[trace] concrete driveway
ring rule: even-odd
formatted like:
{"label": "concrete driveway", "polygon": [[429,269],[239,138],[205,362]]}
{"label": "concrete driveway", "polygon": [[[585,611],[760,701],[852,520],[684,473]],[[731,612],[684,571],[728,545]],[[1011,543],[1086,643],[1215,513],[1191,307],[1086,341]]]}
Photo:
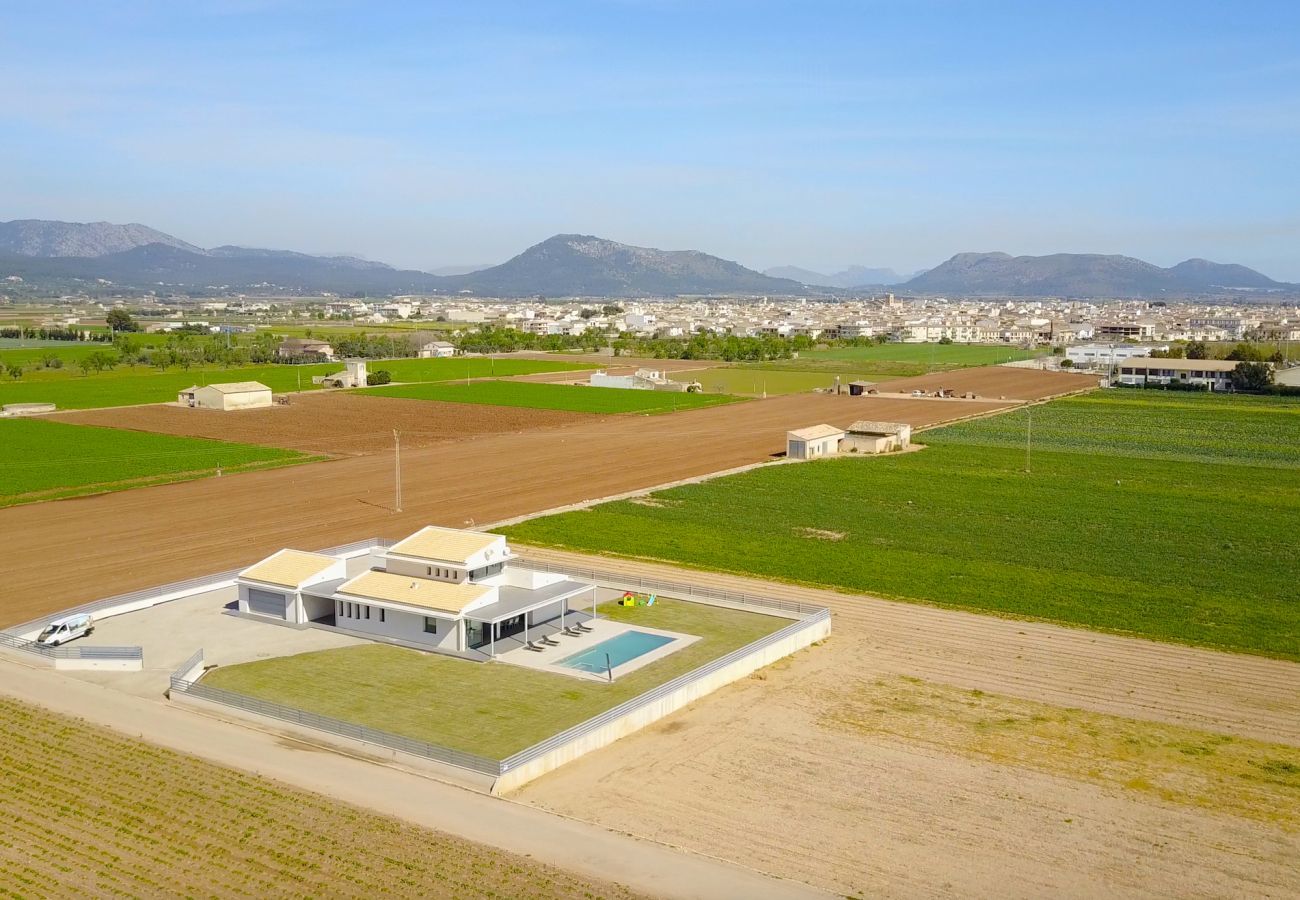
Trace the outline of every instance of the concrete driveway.
{"label": "concrete driveway", "polygon": [[139,696],[159,697],[168,689],[170,675],[198,649],[203,648],[207,665],[231,665],[255,660],[354,645],[365,641],[318,629],[299,629],[229,614],[236,599],[236,588],[230,587],[166,603],[151,608],[97,621],[93,635],[76,643],[143,647],[145,669],[139,672],[81,671],[68,674]]}

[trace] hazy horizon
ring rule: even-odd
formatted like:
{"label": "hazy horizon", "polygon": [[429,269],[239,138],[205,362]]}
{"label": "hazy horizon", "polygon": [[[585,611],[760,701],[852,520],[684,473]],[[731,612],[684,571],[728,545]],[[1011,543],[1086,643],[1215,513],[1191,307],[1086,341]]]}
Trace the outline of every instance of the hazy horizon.
{"label": "hazy horizon", "polygon": [[1210,3],[998,5],[923,2],[900,7],[851,3],[683,3],[667,0],[571,3],[559,10],[491,1],[472,8],[233,0],[186,5],[137,2],[102,8],[54,2],[10,11],[0,42],[0,72],[17,90],[0,94],[0,219],[140,222],[204,247],[236,244],[319,253],[348,253],[420,270],[502,261],[555,233],[578,232],[660,249],[699,249],[760,270],[789,264],[829,274],[854,264],[912,273],[965,251],[1121,253],[1167,267],[1191,256],[1248,265],[1275,279],[1300,282],[1300,185],[1292,172],[1300,143],[1300,8],[1279,2],[1251,3],[1249,14]]}

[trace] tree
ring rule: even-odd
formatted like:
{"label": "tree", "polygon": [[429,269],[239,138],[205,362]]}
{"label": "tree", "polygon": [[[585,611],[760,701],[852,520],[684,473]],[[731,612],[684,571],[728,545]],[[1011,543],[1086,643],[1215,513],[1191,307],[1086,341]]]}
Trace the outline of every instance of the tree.
{"label": "tree", "polygon": [[1186,345],[1185,351],[1187,359],[1196,359],[1201,360],[1209,358],[1209,347],[1204,341],[1192,341]]}
{"label": "tree", "polygon": [[22,377],[23,372],[23,368],[21,365],[14,363],[9,363],[6,367],[6,371],[10,377],[16,380]]}
{"label": "tree", "polygon": [[1256,347],[1246,343],[1237,343],[1227,356],[1227,360],[1234,360],[1248,362],[1259,362],[1263,360],[1263,353]]}
{"label": "tree", "polygon": [[1059,368],[1073,368],[1074,363],[1070,358],[1065,358],[1059,361]]}
{"label": "tree", "polygon": [[1259,392],[1267,391],[1274,381],[1274,375],[1272,367],[1265,362],[1251,361],[1242,361],[1237,365],[1230,375],[1231,383],[1236,391]]}
{"label": "tree", "polygon": [[367,385],[372,386],[389,384],[391,381],[391,373],[386,370],[377,370],[367,374],[366,379]]}
{"label": "tree", "polygon": [[938,344],[943,345],[950,345],[954,343],[952,337],[944,336],[939,339]]}
{"label": "tree", "polygon": [[110,310],[106,317],[106,322],[113,331],[122,332],[137,332],[141,330],[139,325],[124,308],[115,308]]}

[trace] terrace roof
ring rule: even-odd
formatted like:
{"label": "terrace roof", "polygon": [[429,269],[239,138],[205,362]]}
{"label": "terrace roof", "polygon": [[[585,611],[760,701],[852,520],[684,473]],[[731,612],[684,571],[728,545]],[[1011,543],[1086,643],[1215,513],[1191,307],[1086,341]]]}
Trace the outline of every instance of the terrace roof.
{"label": "terrace roof", "polygon": [[390,602],[458,616],[475,603],[495,590],[492,586],[470,583],[456,583],[372,570],[359,575],[339,586],[337,593],[377,602]]}

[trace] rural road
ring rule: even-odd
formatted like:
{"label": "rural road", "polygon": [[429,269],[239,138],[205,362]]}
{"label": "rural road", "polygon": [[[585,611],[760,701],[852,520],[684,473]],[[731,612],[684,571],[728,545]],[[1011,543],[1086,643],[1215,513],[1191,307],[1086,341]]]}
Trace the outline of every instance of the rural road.
{"label": "rural road", "polygon": [[43,668],[34,668],[0,657],[0,693],[225,766],[249,772],[432,829],[533,858],[572,872],[623,884],[646,895],[687,900],[795,900],[828,896],[804,884],[776,879],[721,861],[657,844],[515,802],[484,796],[399,768],[324,750],[268,732],[211,718],[158,701],[133,697]]}

